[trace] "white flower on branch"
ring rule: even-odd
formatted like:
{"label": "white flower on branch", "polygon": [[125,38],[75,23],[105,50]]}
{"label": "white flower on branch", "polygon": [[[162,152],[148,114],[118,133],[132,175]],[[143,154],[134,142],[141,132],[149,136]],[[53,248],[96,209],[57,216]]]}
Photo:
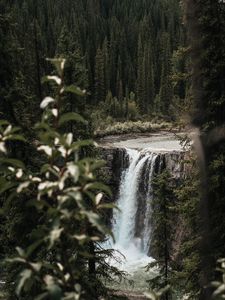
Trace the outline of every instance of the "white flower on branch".
{"label": "white flower on branch", "polygon": [[5,148],[5,143],[4,142],[0,142],[0,152],[7,153],[6,146]]}
{"label": "white flower on branch", "polygon": [[54,103],[56,101],[51,97],[48,97],[44,98],[45,99],[41,102],[40,107],[41,109],[45,109],[50,103]]}
{"label": "white flower on branch", "polygon": [[43,146],[45,145],[38,147],[39,152],[40,151],[44,151],[46,154],[47,155],[50,157],[52,156],[52,152],[53,152],[51,147],[47,146]]}

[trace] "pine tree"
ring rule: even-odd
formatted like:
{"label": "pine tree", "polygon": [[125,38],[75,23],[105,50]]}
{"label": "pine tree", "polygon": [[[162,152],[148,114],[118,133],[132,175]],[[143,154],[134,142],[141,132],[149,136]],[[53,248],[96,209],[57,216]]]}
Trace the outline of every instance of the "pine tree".
{"label": "pine tree", "polygon": [[108,91],[110,90],[110,69],[109,54],[108,47],[109,47],[107,39],[105,39],[103,45],[103,49],[102,49],[104,57],[104,82],[105,90]]}
{"label": "pine tree", "polygon": [[[153,280],[154,284],[158,285],[157,289],[167,286],[172,283],[172,265],[171,250],[171,246],[173,239],[173,231],[172,229],[173,221],[176,215],[174,208],[175,199],[175,195],[173,191],[173,184],[171,176],[167,170],[163,170],[163,172],[155,177],[153,183],[153,200],[152,209],[153,213],[152,218],[152,225],[153,231],[151,239],[151,255],[157,259],[159,266],[159,275]],[[171,299],[171,293],[166,292],[162,299],[166,300]]]}
{"label": "pine tree", "polygon": [[151,42],[149,42],[145,47],[144,59],[144,63],[146,71],[145,78],[145,88],[146,92],[145,107],[147,113],[153,112],[154,103],[155,93],[154,81],[153,64],[153,51],[151,46]]}
{"label": "pine tree", "polygon": [[141,40],[139,45],[138,64],[138,70],[137,87],[137,91],[138,103],[140,111],[143,114],[147,114],[152,111],[154,103],[155,90],[154,83],[153,64],[152,59],[152,53],[151,42],[146,43],[144,47],[142,45]]}
{"label": "pine tree", "polygon": [[104,101],[106,96],[105,78],[104,59],[104,55],[101,49],[99,47],[96,54],[95,63],[95,103],[98,103]]}
{"label": "pine tree", "polygon": [[171,65],[170,58],[171,60],[170,49],[169,37],[166,33],[163,35],[162,42],[163,47],[162,58],[162,68],[161,75],[160,90],[159,94],[160,108],[161,113],[167,116],[168,116],[170,104],[172,101],[173,94],[173,90],[171,80]]}
{"label": "pine tree", "polygon": [[137,73],[137,98],[139,109],[141,113],[145,113],[144,95],[145,89],[145,67],[143,59],[144,53],[143,47],[144,48],[141,36],[139,34],[138,47],[138,57],[137,62],[138,60]]}
{"label": "pine tree", "polygon": [[[168,32],[173,50],[183,38],[180,33],[180,26],[178,18],[178,0],[173,0],[172,4],[160,0],[156,2],[141,1],[137,3],[112,1],[108,2],[96,1],[91,3],[87,1],[79,0],[70,3],[66,1],[63,7],[61,1],[48,0],[37,6],[35,1],[25,1],[21,4],[19,0],[14,0],[11,7],[16,25],[14,34],[21,52],[17,57],[17,70],[21,73],[27,92],[27,96],[33,99],[25,105],[27,110],[26,119],[28,119],[29,111],[34,109],[36,101],[44,91],[40,84],[40,79],[46,70],[51,71],[43,58],[55,56],[59,52],[68,54],[69,49],[75,40],[78,44],[81,56],[86,58],[86,67],[88,71],[88,85],[91,93],[90,100],[91,105],[102,100],[103,96],[100,96],[100,100],[96,100],[95,86],[97,83],[95,79],[102,73],[96,63],[97,50],[100,49],[104,58],[104,95],[111,89],[113,96],[118,96],[117,72],[119,67],[123,87],[140,95],[141,102],[146,103],[147,96],[141,95],[146,87],[141,87],[143,77],[151,77],[151,66],[143,70],[143,61],[146,44],[151,43],[149,53],[153,69],[155,94],[159,94],[160,76],[160,58],[159,52],[162,33],[162,27]],[[68,39],[68,49],[65,42],[63,52],[59,48],[60,40],[63,36],[63,30]],[[28,81],[28,73],[33,75]],[[152,78],[144,79],[151,82]],[[144,83],[148,88],[151,84]],[[146,104],[140,104],[140,106],[146,107]],[[121,66],[118,65],[120,56]],[[140,109],[146,113],[145,108]],[[171,23],[167,22],[171,17]],[[177,40],[173,44],[171,40]],[[147,93],[149,98],[150,89]],[[138,46],[140,40],[142,45]],[[153,101],[148,99],[150,104]],[[33,23],[33,27],[28,26]]]}

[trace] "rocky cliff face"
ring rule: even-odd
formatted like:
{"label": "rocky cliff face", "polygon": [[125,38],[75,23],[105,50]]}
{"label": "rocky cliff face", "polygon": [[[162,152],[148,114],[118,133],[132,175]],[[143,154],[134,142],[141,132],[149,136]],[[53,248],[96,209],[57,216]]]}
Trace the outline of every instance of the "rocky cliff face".
{"label": "rocky cliff face", "polygon": [[[106,183],[111,186],[112,190],[116,192],[117,196],[118,192],[121,176],[123,171],[127,168],[129,163],[128,158],[126,155],[126,150],[123,148],[113,148],[106,147],[108,148],[100,147],[99,152],[100,158],[106,161],[106,165],[102,170],[105,175]],[[173,151],[166,153],[166,152],[159,154],[159,156],[156,168],[157,168],[156,172],[157,174],[159,169],[163,163],[163,168],[166,168],[174,179],[177,180],[181,179],[184,175],[185,171],[185,166],[184,161],[186,153],[177,151]],[[147,172],[147,170],[144,171]]]}
{"label": "rocky cliff face", "polygon": [[121,148],[105,148],[103,147],[99,149],[99,154],[100,158],[106,161],[106,165],[102,170],[103,176],[106,184],[110,186],[112,190],[114,199],[113,200],[117,199],[119,189],[120,181],[123,172],[128,166],[129,162],[127,158],[126,157],[126,153],[125,149]]}

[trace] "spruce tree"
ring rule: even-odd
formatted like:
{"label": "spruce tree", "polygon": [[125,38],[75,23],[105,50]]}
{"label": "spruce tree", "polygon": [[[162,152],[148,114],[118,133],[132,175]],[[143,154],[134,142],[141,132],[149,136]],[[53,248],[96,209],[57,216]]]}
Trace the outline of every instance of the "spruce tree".
{"label": "spruce tree", "polygon": [[[155,278],[154,278],[152,284],[157,285],[157,289],[165,287],[172,284],[172,274],[173,270],[172,267],[171,246],[173,242],[173,221],[176,216],[176,213],[174,209],[175,205],[175,195],[173,191],[173,180],[171,176],[167,170],[163,170],[161,174],[159,174],[154,178],[153,185],[153,198],[152,209],[153,213],[152,218],[152,228],[153,230],[151,240],[151,255],[156,258],[159,265],[159,275]],[[171,299],[172,294],[167,291],[162,298],[166,300]]]}
{"label": "spruce tree", "polygon": [[99,48],[98,47],[95,59],[95,102],[96,104],[105,100],[106,95],[105,78],[104,59],[104,55],[101,49]]}
{"label": "spruce tree", "polygon": [[[71,3],[66,1],[63,6],[61,1],[48,0],[37,6],[35,1],[23,1],[15,0],[9,8],[12,12],[13,18],[17,25],[14,32],[14,36],[20,52],[15,59],[20,77],[26,87],[28,98],[33,99],[25,103],[26,111],[26,119],[29,120],[29,111],[35,110],[36,100],[46,90],[40,84],[40,78],[45,72],[50,70],[43,57],[52,57],[61,52],[68,54],[70,50],[65,45],[63,51],[59,50],[60,39],[63,38],[63,29],[68,33],[70,46],[75,40],[79,47],[81,57],[85,57],[88,71],[88,84],[90,91],[89,104],[100,103],[110,89],[113,95],[118,97],[117,71],[120,67],[120,78],[124,89],[135,92],[140,100],[140,109],[145,113],[146,102],[147,96],[141,95],[146,87],[141,87],[143,79],[151,83],[151,75],[151,66],[143,70],[145,46],[151,43],[151,50],[148,50],[153,67],[155,95],[159,93],[161,76],[160,57],[160,41],[162,37],[163,28],[169,35],[173,51],[182,40],[180,26],[178,18],[178,0],[174,0],[172,4],[160,0],[156,2],[142,1],[138,3],[126,2],[121,3],[117,1],[88,3],[88,1],[78,0]],[[100,68],[96,62],[96,56],[99,61],[99,48],[104,58],[104,92],[96,101],[96,93],[97,77],[102,77]],[[148,88],[151,84],[144,83]],[[172,19],[169,25],[167,19]],[[138,46],[140,40],[142,47]],[[174,9],[169,9],[171,4]],[[32,77],[27,76],[28,72]],[[150,104],[153,101],[148,99]],[[172,44],[172,40],[177,41]],[[22,85],[22,81],[17,84]],[[150,89],[147,93],[150,99],[149,95]],[[119,57],[121,62],[120,66]]]}
{"label": "spruce tree", "polygon": [[138,57],[137,62],[138,60],[137,73],[137,98],[139,109],[141,113],[145,113],[144,92],[145,94],[145,67],[143,58],[144,54],[144,48],[141,36],[139,34],[138,47]]}
{"label": "spruce tree", "polygon": [[154,103],[155,93],[154,79],[153,64],[153,52],[151,42],[149,42],[145,47],[143,65],[144,63],[145,69],[145,86],[146,94],[145,105],[145,109],[147,113],[153,112]]}
{"label": "spruce tree", "polygon": [[163,115],[168,116],[170,104],[172,101],[173,94],[173,90],[171,80],[171,65],[170,58],[171,60],[170,49],[170,45],[169,38],[168,34],[164,33],[162,40],[163,49],[162,52],[162,69],[161,74],[160,89],[159,96],[160,106],[160,110]]}

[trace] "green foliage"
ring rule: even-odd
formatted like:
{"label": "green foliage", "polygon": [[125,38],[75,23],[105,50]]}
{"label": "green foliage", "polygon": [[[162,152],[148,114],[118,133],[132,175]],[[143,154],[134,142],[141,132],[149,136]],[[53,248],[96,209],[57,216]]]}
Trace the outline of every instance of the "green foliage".
{"label": "green foliage", "polygon": [[200,204],[200,209],[201,232],[200,257],[201,263],[200,268],[201,272],[200,281],[201,288],[200,299],[209,299],[211,294],[208,284],[214,277],[214,272],[216,261],[225,255],[224,248],[225,237],[224,232],[224,215],[225,209],[224,205],[225,195],[224,183],[225,161],[224,152],[225,146],[224,137],[220,137],[220,130],[224,128],[225,96],[224,82],[225,66],[225,18],[224,20],[225,7],[222,1],[192,1],[185,1],[186,21],[189,37],[191,49],[191,65],[192,69],[191,86],[191,93],[194,103],[194,110],[192,116],[192,123],[200,132],[198,141],[201,146],[201,152],[198,148],[198,157],[201,162],[201,170],[202,174],[201,184],[202,190],[199,198]]}
{"label": "green foliage", "polygon": [[161,81],[161,85],[159,93],[160,104],[160,108],[159,109],[163,114],[167,114],[169,109],[169,106],[173,97],[173,92],[171,78],[171,61],[169,38],[168,34],[165,33],[162,38],[163,51],[162,52],[162,66]]}
{"label": "green foliage", "polygon": [[200,250],[201,234],[200,230],[201,226],[200,215],[199,201],[200,197],[200,176],[198,167],[196,164],[196,158],[192,154],[185,162],[186,168],[185,181],[175,190],[177,201],[177,212],[181,217],[184,223],[185,228],[188,228],[181,245],[180,253],[180,257],[182,258],[180,267],[175,274],[175,280],[180,280],[180,286],[183,291],[183,293],[187,293],[189,298],[187,299],[196,299],[199,295],[200,285],[199,281],[199,277],[201,273],[200,264],[201,266]]}
{"label": "green foliage", "polygon": [[[63,7],[61,1],[57,0],[42,1],[38,6],[34,0],[9,2],[5,0],[1,0],[2,11],[1,16],[1,56],[1,80],[4,75],[4,85],[0,92],[4,97],[4,112],[11,122],[16,123],[25,128],[32,136],[32,125],[39,119],[41,112],[38,103],[48,88],[41,85],[41,79],[44,74],[49,73],[49,67],[46,63],[44,57],[65,57],[67,61],[64,74],[64,81],[69,86],[75,82],[84,90],[89,91],[82,99],[76,96],[67,95],[69,111],[84,112],[89,105],[92,111],[104,101],[109,91],[116,103],[116,111],[110,115],[125,119],[137,119],[136,108],[138,106],[140,115],[145,115],[163,112],[155,110],[155,96],[161,91],[161,76],[167,59],[171,59],[173,51],[177,49],[178,45],[184,46],[185,34],[180,19],[179,0],[174,0],[169,2],[162,0],[157,1],[145,0],[135,3],[130,0],[122,1],[102,1],[98,0],[94,2],[79,0],[71,3],[66,2]],[[127,105],[130,92],[137,94],[136,104]],[[168,57],[162,59],[162,47],[169,47]],[[169,36],[168,45],[162,45],[165,33]],[[128,114],[128,106],[132,106],[132,112]],[[34,110],[37,112],[35,118],[32,113]],[[76,98],[76,106],[72,104]],[[168,97],[170,104],[173,100]],[[164,105],[160,103],[159,109]]]}
{"label": "green foliage", "polygon": [[[35,224],[35,228],[30,228],[33,232],[33,238],[25,249],[17,247],[17,257],[8,258],[8,262],[15,264],[20,272],[17,279],[15,294],[21,299],[96,299],[106,291],[100,278],[112,278],[116,274],[120,277],[120,272],[111,268],[104,260],[112,252],[101,249],[100,243],[106,235],[112,234],[104,223],[102,217],[103,211],[114,208],[112,204],[104,205],[103,200],[104,193],[111,196],[109,188],[96,180],[96,171],[102,166],[103,162],[88,158],[80,158],[80,151],[83,146],[95,144],[91,141],[74,141],[72,132],[64,132],[62,126],[67,122],[85,122],[79,114],[71,113],[63,113],[64,93],[66,89],[63,78],[65,59],[50,60],[56,68],[58,74],[46,78],[55,84],[56,95],[54,98],[46,97],[40,105],[43,110],[42,121],[35,126],[39,137],[36,143],[37,150],[43,158],[43,162],[34,173],[25,165],[21,161],[7,158],[7,142],[15,140],[25,141],[18,133],[18,128],[14,128],[5,121],[1,121],[0,132],[1,158],[2,162],[1,175],[1,192],[16,200],[19,197],[28,198],[26,202],[30,207],[35,207],[40,214],[42,220]],[[75,87],[69,89],[80,96],[80,91]]]}
{"label": "green foliage", "polygon": [[[102,109],[102,114],[113,118],[116,120],[125,120],[125,119],[133,121],[137,120],[139,116],[137,105],[135,101],[135,95],[134,93],[130,93],[130,95],[126,95],[126,97],[122,98],[124,99],[119,101],[116,97],[113,97],[111,92],[108,92],[104,103],[101,103]],[[100,107],[97,109],[101,111],[101,108]]]}
{"label": "green foliage", "polygon": [[218,262],[218,266],[216,270],[221,276],[221,281],[215,281],[211,282],[211,286],[215,289],[212,295],[212,299],[216,299],[220,300],[225,298],[225,259],[219,259]]}
{"label": "green foliage", "polygon": [[[172,180],[171,176],[167,170],[163,170],[160,174],[155,177],[153,183],[153,198],[152,209],[153,213],[152,218],[152,225],[153,231],[151,247],[152,255],[157,258],[158,267],[159,273],[153,280],[148,283],[154,288],[160,288],[162,289],[172,283],[172,266],[171,249],[171,245],[173,241],[174,232],[173,231],[173,221],[176,216],[174,208],[175,204],[175,196],[173,191]],[[168,291],[166,287],[165,300],[171,299],[171,295]],[[159,295],[154,297],[152,299],[159,299]],[[151,264],[147,267],[151,269]]]}
{"label": "green foliage", "polygon": [[130,121],[124,122],[115,122],[115,123],[110,120],[110,125],[109,125],[105,128],[104,128],[106,124],[104,122],[103,125],[103,129],[99,128],[94,133],[96,137],[103,137],[109,135],[117,135],[131,133],[142,133],[155,132],[161,130],[169,130],[173,127],[172,123],[165,122],[159,123],[155,123],[138,121],[134,122]]}
{"label": "green foliage", "polygon": [[[177,184],[165,170],[155,178],[154,184],[153,217],[152,223],[153,229],[152,243],[151,247],[153,256],[157,258],[156,264],[159,269],[159,275],[149,282],[151,287],[155,289],[162,288],[169,284],[171,288],[169,292],[165,295],[165,299],[170,299],[170,297],[177,297],[177,293],[182,295],[186,295],[187,299],[198,299],[200,288],[199,278],[201,274],[200,244],[201,240],[201,224],[199,214],[199,204],[200,192],[199,171],[193,154],[186,155],[185,161],[183,161],[185,169],[185,175]],[[179,237],[176,241],[177,233]],[[153,267],[150,264],[148,268]]]}
{"label": "green foliage", "polygon": [[[148,114],[152,112],[154,108],[155,86],[153,66],[153,58],[154,56],[151,37],[145,41],[142,41],[140,36],[139,38],[138,57],[138,66],[137,89],[137,93],[139,109],[141,114]],[[144,42],[144,47],[143,45]]]}

